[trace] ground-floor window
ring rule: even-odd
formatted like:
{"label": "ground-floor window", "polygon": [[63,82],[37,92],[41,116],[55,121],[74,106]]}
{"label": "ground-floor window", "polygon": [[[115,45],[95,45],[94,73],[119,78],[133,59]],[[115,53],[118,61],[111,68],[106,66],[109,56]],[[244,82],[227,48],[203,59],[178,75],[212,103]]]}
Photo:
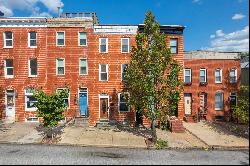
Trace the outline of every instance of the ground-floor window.
{"label": "ground-floor window", "polygon": [[128,100],[129,102],[129,94],[127,93],[119,93],[118,96],[118,100],[119,110],[118,108],[119,112],[129,112],[130,110]]}
{"label": "ground-floor window", "polygon": [[36,111],[36,107],[34,105],[37,101],[37,100],[34,96],[34,89],[32,88],[27,88],[25,91],[25,110],[28,111]]}
{"label": "ground-floor window", "polygon": [[[63,103],[68,107],[66,108],[70,108],[70,104],[69,103],[70,99],[70,95],[69,93],[68,98],[63,98]],[[58,88],[57,91],[58,92],[65,90],[67,88]],[[68,90],[68,92],[69,92],[69,91]]]}
{"label": "ground-floor window", "polygon": [[223,93],[221,92],[217,92],[215,95],[215,110],[223,110],[224,99],[223,98]]}

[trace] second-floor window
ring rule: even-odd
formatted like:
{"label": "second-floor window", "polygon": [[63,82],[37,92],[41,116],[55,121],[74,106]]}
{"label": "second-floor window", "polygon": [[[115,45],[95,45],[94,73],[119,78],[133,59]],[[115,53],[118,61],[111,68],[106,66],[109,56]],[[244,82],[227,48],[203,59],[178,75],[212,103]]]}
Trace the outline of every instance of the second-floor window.
{"label": "second-floor window", "polygon": [[12,48],[13,46],[13,33],[8,31],[9,32],[4,32],[4,47],[7,48]]}
{"label": "second-floor window", "polygon": [[5,78],[13,78],[14,76],[14,70],[13,63],[13,59],[6,59],[5,62]]}
{"label": "second-floor window", "polygon": [[191,83],[192,81],[192,76],[191,69],[185,69],[184,74],[184,83],[187,84]]}
{"label": "second-floor window", "polygon": [[58,58],[56,61],[57,71],[56,69],[57,73],[56,71],[57,75],[65,75],[65,60],[61,58]]}
{"label": "second-floor window", "polygon": [[216,69],[215,72],[215,83],[222,83],[222,70],[220,69]]}
{"label": "second-floor window", "polygon": [[65,33],[63,32],[57,32],[57,46],[64,46],[65,44]]}
{"label": "second-floor window", "polygon": [[235,69],[231,69],[230,72],[229,76],[230,82],[231,83],[236,83],[237,81],[237,70]]}
{"label": "second-floor window", "polygon": [[224,101],[223,97],[223,93],[221,92],[217,92],[215,95],[215,110],[223,110]]}
{"label": "second-floor window", "polygon": [[170,50],[172,54],[177,54],[178,52],[178,39],[170,39]]}
{"label": "second-floor window", "polygon": [[28,38],[28,46],[32,48],[33,46],[33,48],[37,47],[37,33],[35,32],[29,32],[28,35],[29,35]]}
{"label": "second-floor window", "polygon": [[106,64],[100,64],[99,67],[99,81],[108,81],[108,65]]}
{"label": "second-floor window", "polygon": [[82,46],[86,46],[87,44],[87,36],[85,32],[79,32],[79,45]]}
{"label": "second-floor window", "polygon": [[80,59],[80,67],[79,65],[80,69],[80,75],[87,75],[87,59]]}
{"label": "second-floor window", "polygon": [[206,69],[200,69],[200,83],[206,83],[207,81],[206,73]]}
{"label": "second-floor window", "polygon": [[108,38],[100,38],[99,41],[99,49],[100,53],[108,53]]}
{"label": "second-floor window", "polygon": [[129,64],[122,64],[121,67],[121,73],[122,79],[121,77],[122,81],[125,81],[126,78],[125,77],[128,65]]}
{"label": "second-floor window", "polygon": [[30,59],[29,62],[29,77],[33,77],[37,76],[37,60],[35,57],[34,59]]}
{"label": "second-floor window", "polygon": [[129,41],[130,41],[129,38],[122,38],[121,41],[121,52],[124,53],[129,53],[129,46],[130,48]]}

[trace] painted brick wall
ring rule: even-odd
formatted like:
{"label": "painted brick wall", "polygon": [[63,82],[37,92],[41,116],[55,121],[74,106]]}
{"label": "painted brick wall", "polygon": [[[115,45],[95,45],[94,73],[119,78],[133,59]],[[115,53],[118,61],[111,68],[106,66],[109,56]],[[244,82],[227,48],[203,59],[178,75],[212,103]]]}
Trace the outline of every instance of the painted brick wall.
{"label": "painted brick wall", "polygon": [[[215,116],[223,116],[227,117],[229,112],[229,107],[228,96],[229,98],[231,92],[236,92],[239,90],[240,84],[240,77],[241,73],[240,72],[240,61],[238,60],[225,60],[227,59],[219,60],[209,60],[203,59],[201,60],[184,60],[184,64],[185,68],[189,68],[192,69],[192,84],[190,85],[186,85],[184,88],[184,92],[187,93],[192,93],[192,115],[193,115],[197,114],[199,105],[199,100],[198,93],[202,92],[206,92],[208,94],[207,99],[208,112],[207,117],[208,120],[214,120]],[[224,109],[221,111],[215,111],[215,93],[218,91],[222,91],[224,94]],[[208,84],[205,86],[200,86],[199,83],[199,76],[200,68],[204,68],[207,69],[207,78]],[[231,68],[236,68],[237,70],[237,84],[231,84],[229,81],[229,72]],[[219,84],[215,83],[215,70],[218,68],[222,69],[222,83]]]}

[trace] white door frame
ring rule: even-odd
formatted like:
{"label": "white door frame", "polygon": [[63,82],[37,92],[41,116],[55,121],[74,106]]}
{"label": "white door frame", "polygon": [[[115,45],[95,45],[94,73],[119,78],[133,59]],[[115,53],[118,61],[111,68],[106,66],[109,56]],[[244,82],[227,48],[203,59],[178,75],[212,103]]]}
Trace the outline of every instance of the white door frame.
{"label": "white door frame", "polygon": [[[5,119],[8,120],[15,121],[15,91],[12,89],[7,89],[5,92],[5,112],[6,116],[5,114]],[[13,91],[13,104],[14,102],[13,109],[14,113],[13,117],[10,118],[12,119],[7,119],[7,108],[8,110],[7,105],[7,91]]]}
{"label": "white door frame", "polygon": [[87,109],[89,115],[89,108],[88,110],[89,104],[89,100],[88,102],[89,97],[88,94],[89,96],[88,89],[87,87],[81,87],[79,88],[78,89],[78,100],[77,100],[79,112],[80,113],[79,103],[79,99],[80,95],[79,96],[80,92],[80,89],[87,89],[86,94],[87,92],[87,107],[88,111]]}
{"label": "white door frame", "polygon": [[99,120],[100,118],[100,110],[101,112],[100,107],[100,99],[104,98],[105,100],[107,97],[108,101],[108,120],[109,118],[109,95],[107,94],[100,94],[98,95],[99,105],[99,109],[98,107],[99,113]]}
{"label": "white door frame", "polygon": [[[192,115],[192,94],[190,93],[184,93],[184,114],[187,115]],[[190,108],[191,106],[190,110],[190,114],[187,114],[186,111],[186,102],[185,97],[189,97],[190,99]],[[187,96],[185,96],[185,94],[190,94]]]}

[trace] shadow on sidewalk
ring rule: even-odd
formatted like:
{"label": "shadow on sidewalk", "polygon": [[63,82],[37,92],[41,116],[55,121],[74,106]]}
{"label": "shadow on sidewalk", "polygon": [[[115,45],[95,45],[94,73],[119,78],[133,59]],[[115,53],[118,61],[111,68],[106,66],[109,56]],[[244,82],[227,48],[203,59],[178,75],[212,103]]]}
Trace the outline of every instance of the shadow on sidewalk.
{"label": "shadow on sidewalk", "polygon": [[207,121],[203,123],[208,126],[213,128],[216,132],[221,133],[227,135],[233,135],[238,137],[242,137],[248,139],[249,139],[249,125],[243,124],[238,124],[231,122],[218,121],[210,122]]}

